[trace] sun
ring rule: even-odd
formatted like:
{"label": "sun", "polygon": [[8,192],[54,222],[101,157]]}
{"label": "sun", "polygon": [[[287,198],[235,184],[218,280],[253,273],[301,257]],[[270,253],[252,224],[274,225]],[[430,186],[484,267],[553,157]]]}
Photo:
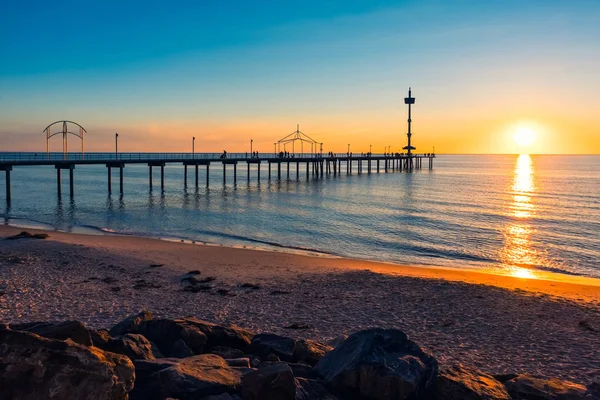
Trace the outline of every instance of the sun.
{"label": "sun", "polygon": [[513,135],[513,139],[515,142],[517,144],[524,147],[531,146],[535,142],[536,138],[536,132],[532,129],[528,127],[520,127],[515,131]]}

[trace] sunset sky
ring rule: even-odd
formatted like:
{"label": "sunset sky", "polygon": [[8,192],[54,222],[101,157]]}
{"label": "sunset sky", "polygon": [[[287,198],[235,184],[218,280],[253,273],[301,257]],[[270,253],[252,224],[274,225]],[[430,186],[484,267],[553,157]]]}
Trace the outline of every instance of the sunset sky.
{"label": "sunset sky", "polygon": [[[414,144],[419,152],[458,153],[600,153],[600,4],[599,0],[546,1],[386,1],[382,0],[214,1],[3,2],[0,12],[0,151],[45,151],[44,127],[55,120],[75,120],[87,129],[86,147],[88,151],[112,151],[114,133],[119,131],[119,148],[123,151],[191,151],[191,138],[196,135],[196,151],[248,151],[251,138],[257,151],[272,151],[274,142],[294,130],[298,122],[302,131],[324,144],[324,151],[346,152],[348,142],[354,152],[369,151],[382,152],[388,144],[397,152],[405,143],[407,113],[403,100],[410,85],[417,100],[413,112]],[[534,142],[514,139],[515,131],[534,135]],[[50,149],[61,151],[60,139],[56,138]]]}

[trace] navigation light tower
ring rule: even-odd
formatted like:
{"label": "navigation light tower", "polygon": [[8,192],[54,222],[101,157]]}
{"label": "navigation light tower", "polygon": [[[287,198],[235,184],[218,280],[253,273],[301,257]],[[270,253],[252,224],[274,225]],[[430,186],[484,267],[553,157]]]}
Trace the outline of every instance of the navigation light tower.
{"label": "navigation light tower", "polygon": [[409,158],[412,154],[412,150],[416,150],[416,148],[411,145],[411,135],[412,137],[411,128],[411,105],[415,103],[415,99],[411,94],[411,89],[409,86],[409,91],[408,95],[409,96],[404,99],[404,103],[408,105],[408,131],[407,135],[408,139],[408,145],[402,148],[407,151]]}

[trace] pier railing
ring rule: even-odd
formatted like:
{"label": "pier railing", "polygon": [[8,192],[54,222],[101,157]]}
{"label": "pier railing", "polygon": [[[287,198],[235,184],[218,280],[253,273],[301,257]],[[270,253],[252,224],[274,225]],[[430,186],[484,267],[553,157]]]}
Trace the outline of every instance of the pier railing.
{"label": "pier railing", "polygon": [[[166,160],[216,160],[222,158],[223,153],[180,153],[130,152],[118,153],[110,152],[70,153],[66,154],[59,152],[44,153],[26,152],[0,152],[0,162],[23,161],[62,161],[66,160],[73,161],[118,161],[155,160],[159,161]],[[311,158],[318,159],[332,157],[327,153],[295,153],[282,157],[280,153],[258,153],[258,159],[267,159],[282,158],[287,160],[300,158],[304,159]],[[257,158],[248,153],[227,153],[225,158],[237,160],[252,158]],[[368,153],[352,153],[352,158],[368,157]],[[333,153],[333,157],[340,158],[348,157],[348,153]],[[387,155],[381,154],[370,154],[371,157],[384,157]]]}

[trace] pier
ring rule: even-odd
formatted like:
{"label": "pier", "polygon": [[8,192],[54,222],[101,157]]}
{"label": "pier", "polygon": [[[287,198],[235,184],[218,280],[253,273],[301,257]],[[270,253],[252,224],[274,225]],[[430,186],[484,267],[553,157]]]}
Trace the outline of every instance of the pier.
{"label": "pier", "polygon": [[[198,189],[201,180],[199,176],[203,173],[206,188],[210,186],[210,164],[222,164],[222,180],[224,185],[233,171],[233,183],[238,184],[238,165],[246,168],[246,180],[250,183],[252,169],[256,169],[258,182],[261,181],[261,167],[264,163],[268,173],[262,180],[319,179],[325,176],[398,172],[422,169],[425,162],[428,169],[432,169],[435,154],[367,154],[359,155],[337,154],[292,154],[285,157],[280,154],[262,154],[252,157],[245,153],[222,154],[210,153],[40,153],[0,153],[0,171],[5,172],[5,185],[6,201],[11,202],[11,172],[18,167],[35,166],[55,167],[57,176],[57,194],[62,195],[62,171],[68,171],[70,197],[75,195],[75,171],[77,165],[104,165],[107,170],[107,193],[113,193],[112,178],[113,169],[119,172],[119,193],[124,194],[124,185],[123,170],[129,164],[144,164],[148,166],[150,191],[154,186],[154,170],[160,168],[160,189],[164,191],[165,181],[164,170],[169,165],[183,165],[182,184],[187,188],[189,184],[188,169],[192,168],[194,172],[192,183]],[[290,175],[290,165],[295,166],[295,177]]]}
{"label": "pier", "polygon": [[[233,169],[233,182],[236,186],[238,179],[237,170],[238,164],[246,166],[248,184],[251,178],[251,166],[257,169],[257,182],[261,181],[261,163],[269,165],[267,179],[290,180],[290,166],[295,164],[296,180],[301,180],[301,168],[305,167],[302,175],[306,180],[323,178],[325,176],[353,175],[353,169],[357,174],[421,170],[425,159],[428,169],[433,169],[434,153],[416,154],[416,148],[411,143],[411,106],[415,104],[415,100],[409,87],[408,97],[404,98],[404,102],[408,107],[408,119],[407,146],[402,147],[405,153],[391,151],[390,146],[386,146],[386,152],[381,154],[363,153],[355,155],[351,152],[349,143],[347,153],[323,153],[323,142],[318,142],[301,131],[298,124],[296,130],[274,143],[274,153],[261,153],[252,151],[253,139],[250,140],[250,153],[195,153],[195,137],[192,138],[192,153],[118,153],[118,133],[115,133],[115,153],[84,153],[84,139],[88,133],[86,129],[78,123],[66,120],[53,122],[43,130],[46,137],[46,153],[0,153],[0,170],[5,172],[6,203],[11,202],[11,172],[15,167],[36,166],[55,166],[57,177],[57,191],[59,198],[62,193],[62,170],[69,172],[69,193],[73,198],[75,189],[74,178],[76,165],[105,165],[107,169],[107,192],[112,195],[112,170],[119,169],[119,193],[124,194],[124,183],[123,170],[129,164],[147,164],[149,175],[149,189],[153,191],[153,167],[160,168],[160,189],[164,192],[165,182],[165,169],[167,165],[182,164],[184,168],[183,179],[183,186],[188,188],[188,167],[194,167],[194,187],[199,188],[200,168],[205,169],[205,186],[210,187],[210,164],[221,164],[223,185],[227,184],[228,169]],[[53,153],[49,152],[49,139],[58,135],[62,137],[62,153]],[[81,153],[68,152],[68,140],[70,134],[81,139]],[[304,144],[310,149],[310,153],[304,153]],[[282,163],[285,168],[285,178],[282,178]],[[291,147],[291,152],[287,151],[286,146]],[[298,144],[300,151],[295,150]]]}

